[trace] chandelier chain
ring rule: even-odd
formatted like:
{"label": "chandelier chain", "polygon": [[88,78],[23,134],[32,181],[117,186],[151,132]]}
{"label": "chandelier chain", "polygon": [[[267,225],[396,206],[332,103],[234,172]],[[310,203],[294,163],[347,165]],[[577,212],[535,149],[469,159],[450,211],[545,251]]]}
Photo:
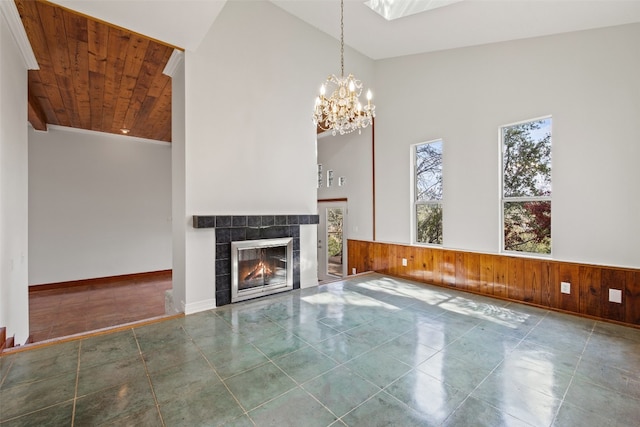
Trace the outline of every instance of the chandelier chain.
{"label": "chandelier chain", "polygon": [[341,0],[341,77],[344,77],[344,0]]}

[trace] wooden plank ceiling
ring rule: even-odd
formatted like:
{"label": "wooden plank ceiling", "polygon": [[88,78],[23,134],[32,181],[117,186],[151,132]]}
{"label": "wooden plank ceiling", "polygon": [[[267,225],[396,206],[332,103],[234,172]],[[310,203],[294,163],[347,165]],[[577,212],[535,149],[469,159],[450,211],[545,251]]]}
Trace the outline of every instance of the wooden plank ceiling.
{"label": "wooden plank ceiling", "polygon": [[117,134],[123,134],[123,129],[128,130],[128,135],[167,142],[171,142],[171,77],[161,74],[174,48],[132,32],[93,19],[45,1],[15,0],[21,18],[40,68],[28,71],[29,121],[35,129],[44,130],[50,124]]}

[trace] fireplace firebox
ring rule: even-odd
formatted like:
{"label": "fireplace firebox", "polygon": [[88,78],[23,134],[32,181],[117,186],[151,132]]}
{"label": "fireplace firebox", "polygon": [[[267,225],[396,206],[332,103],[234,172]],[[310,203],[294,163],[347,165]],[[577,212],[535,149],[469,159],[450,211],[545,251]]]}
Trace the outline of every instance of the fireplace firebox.
{"label": "fireplace firebox", "polygon": [[231,242],[231,280],[231,301],[236,302],[293,289],[293,238],[277,238],[275,239],[266,239]]}

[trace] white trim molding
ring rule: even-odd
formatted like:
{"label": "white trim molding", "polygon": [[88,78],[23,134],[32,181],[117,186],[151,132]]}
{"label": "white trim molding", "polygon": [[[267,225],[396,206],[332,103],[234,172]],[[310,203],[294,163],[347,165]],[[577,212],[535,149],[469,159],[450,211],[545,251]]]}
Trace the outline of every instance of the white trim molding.
{"label": "white trim molding", "polygon": [[186,315],[192,314],[216,308],[216,302],[214,297],[213,299],[209,299],[195,302],[191,303],[185,304],[184,311]]}
{"label": "white trim molding", "polygon": [[168,76],[173,77],[178,66],[182,60],[184,53],[178,49],[174,49],[163,71],[163,74]]}
{"label": "white trim molding", "polygon": [[10,31],[21,53],[27,69],[32,70],[38,70],[39,66],[23,25],[15,2],[11,0],[9,1],[0,0],[0,10],[4,17]]}

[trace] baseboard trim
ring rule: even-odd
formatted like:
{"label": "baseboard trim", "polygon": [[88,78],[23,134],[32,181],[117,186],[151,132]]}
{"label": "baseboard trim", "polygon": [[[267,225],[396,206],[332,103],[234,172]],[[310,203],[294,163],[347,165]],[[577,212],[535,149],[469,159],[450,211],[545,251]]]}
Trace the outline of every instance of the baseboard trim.
{"label": "baseboard trim", "polygon": [[118,282],[135,280],[165,278],[170,279],[172,278],[172,270],[164,270],[148,272],[128,274],[112,276],[77,280],[37,285],[29,285],[29,293],[62,289],[66,289],[80,286],[95,285],[107,285],[112,286],[121,284]]}
{"label": "baseboard trim", "polygon": [[192,314],[216,308],[216,302],[215,298],[211,298],[213,299],[209,299],[192,303],[185,304],[185,315]]}

